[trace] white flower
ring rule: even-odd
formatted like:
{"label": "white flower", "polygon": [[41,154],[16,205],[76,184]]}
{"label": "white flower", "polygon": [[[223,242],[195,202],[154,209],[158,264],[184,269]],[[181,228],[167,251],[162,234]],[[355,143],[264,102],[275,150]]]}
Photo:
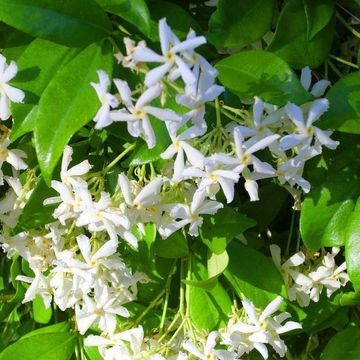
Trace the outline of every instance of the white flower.
{"label": "white flower", "polygon": [[148,48],[142,47],[137,48],[133,56],[133,60],[144,62],[158,62],[163,64],[153,69],[146,74],[145,81],[146,86],[150,87],[159,82],[162,78],[167,73],[176,65],[180,73],[182,78],[186,84],[192,84],[197,80],[186,63],[181,58],[178,54],[195,48],[207,42],[204,36],[195,37],[181,42],[179,40],[167,24],[165,17],[159,21],[159,33],[162,55],[159,55]]}
{"label": "white flower", "polygon": [[339,253],[340,249],[335,247],[334,246],[331,253],[327,253],[322,260],[322,264],[316,270],[312,272],[308,275],[313,282],[311,286],[310,295],[311,300],[315,302],[319,302],[320,294],[325,286],[327,293],[328,298],[337,290],[341,287],[346,285],[349,280],[349,278],[345,271],[346,269],[346,262],[342,263],[338,268],[336,264],[334,257]]}
{"label": "white flower", "polygon": [[323,95],[330,84],[330,81],[326,80],[320,80],[315,83],[310,89],[312,77],[311,70],[307,65],[306,67],[302,69],[300,79],[301,83],[305,90],[310,90],[310,92],[313,96],[317,97],[321,97]]}
{"label": "white flower", "polygon": [[4,222],[8,226],[11,228],[15,227],[18,219],[24,207],[32,192],[32,190],[23,192],[23,188],[19,178],[9,177],[4,177],[5,181],[9,184],[10,187],[3,198],[0,201],[0,220]]}
{"label": "white flower", "polygon": [[11,101],[17,103],[22,103],[25,96],[25,93],[21,90],[9,85],[8,83],[11,79],[15,77],[17,73],[17,66],[15,62],[11,61],[9,65],[6,64],[6,58],[0,53],[0,120],[7,120],[11,114],[9,106]]}
{"label": "white flower", "polygon": [[270,248],[271,255],[274,263],[279,270],[284,280],[285,285],[287,289],[289,300],[292,301],[296,300],[300,306],[304,307],[309,305],[310,301],[310,297],[308,293],[308,290],[312,283],[310,278],[294,268],[298,267],[305,262],[305,257],[304,252],[300,251],[293,255],[287,260],[283,263],[281,263],[281,250],[278,245],[272,244]]}
{"label": "white flower", "polygon": [[242,303],[247,316],[247,323],[236,323],[230,326],[230,332],[236,332],[242,334],[248,334],[248,340],[253,342],[253,347],[257,349],[266,360],[268,356],[268,352],[264,344],[270,344],[280,357],[284,357],[287,350],[287,348],[283,340],[280,339],[279,335],[289,331],[302,328],[300,324],[292,321],[287,321],[283,326],[281,323],[292,316],[288,313],[282,313],[276,316],[272,316],[279,308],[283,299],[279,296],[266,306],[266,307],[259,315],[254,305],[248,300],[243,300]]}
{"label": "white flower", "polygon": [[275,171],[270,164],[260,161],[254,154],[255,152],[265,148],[271,144],[281,136],[276,134],[268,136],[254,143],[250,140],[244,142],[240,127],[235,127],[233,134],[235,145],[235,149],[237,158],[239,165],[235,168],[240,173],[250,165],[252,165],[256,173],[268,174],[272,177],[275,173]]}
{"label": "white flower", "polygon": [[171,134],[170,135],[173,143],[161,154],[161,158],[166,159],[171,159],[176,153],[177,155],[174,164],[173,181],[178,182],[183,179],[185,166],[185,161],[184,154],[191,165],[201,169],[204,163],[204,157],[202,153],[189,144],[186,140],[188,140],[201,135],[202,131],[194,127],[193,126],[192,131],[186,131],[178,136]]}
{"label": "white flower", "polygon": [[21,150],[17,149],[11,149],[13,150],[8,149],[8,147],[11,143],[9,138],[6,137],[3,141],[0,142],[0,185],[4,185],[3,178],[3,173],[1,169],[3,165],[4,161],[10,164],[15,170],[23,170],[27,168],[27,164],[21,159],[27,157],[26,153]]}
{"label": "white flower", "polygon": [[[79,195],[82,201],[81,212],[76,221],[76,226],[80,227],[87,226],[90,232],[97,232],[106,230],[115,246],[117,242],[118,233],[119,234],[130,229],[130,222],[128,218],[121,213],[119,209],[112,206],[109,194],[102,192],[99,201],[95,203],[92,199],[92,196],[88,190],[84,188],[79,188]],[[117,230],[123,228],[122,232]]]}
{"label": "white flower", "polygon": [[99,99],[101,103],[101,106],[94,118],[96,124],[95,129],[101,129],[111,124],[112,120],[110,117],[110,108],[114,108],[118,106],[118,101],[115,96],[107,92],[110,84],[110,80],[107,74],[103,70],[98,70],[97,73],[99,77],[99,84],[92,82],[89,84],[94,88]]}
{"label": "white flower", "polygon": [[266,114],[264,117],[264,111],[266,111],[266,105],[259,97],[255,97],[253,108],[253,116],[251,120],[251,124],[248,126],[244,126],[240,125],[237,127],[241,133],[244,138],[250,137],[254,137],[258,140],[273,134],[273,132],[269,128],[270,125],[279,126],[279,123],[285,113],[285,109],[283,108],[278,109]]}
{"label": "white flower", "polygon": [[110,116],[113,121],[122,121],[126,122],[129,133],[134,137],[144,136],[146,142],[149,148],[153,148],[156,144],[155,134],[149,119],[148,114],[155,116],[157,118],[166,122],[179,122],[183,118],[171,110],[158,108],[148,105],[149,103],[160,95],[162,88],[160,85],[155,85],[146,90],[139,98],[134,105],[131,98],[131,91],[126,81],[124,81],[117,79],[113,79],[118,89],[126,108],[111,111]]}
{"label": "white flower", "polygon": [[[223,208],[223,204],[216,201],[205,200],[206,195],[204,191],[196,191],[193,196],[193,198],[190,206],[183,204],[178,204],[171,206],[169,212],[169,216],[174,220],[162,225],[158,229],[160,235],[165,238],[171,235],[171,234],[189,224],[189,229],[188,233],[193,236],[198,236],[198,230],[201,226],[203,222],[201,215],[206,214],[214,214],[221,208]],[[177,218],[180,221],[175,221]]]}
{"label": "white flower", "polygon": [[83,306],[76,305],[75,310],[76,320],[80,334],[84,334],[93,323],[97,323],[102,331],[113,334],[117,325],[116,316],[117,315],[124,317],[129,317],[130,315],[127,309],[117,302],[117,298],[108,286],[101,284],[95,286],[94,291],[94,298],[90,298],[88,295],[84,295],[83,300]]}
{"label": "white flower", "polygon": [[296,157],[291,159],[290,159],[281,164],[277,168],[276,175],[278,179],[281,184],[285,184],[286,182],[293,186],[297,185],[301,187],[305,193],[309,192],[311,188],[311,184],[305,179],[302,176],[304,166],[304,162],[298,160],[300,159]]}
{"label": "white flower", "polygon": [[158,354],[149,355],[152,349],[150,348],[147,349],[147,345],[144,341],[144,332],[142,326],[130,329],[120,332],[116,332],[113,334],[103,334],[102,336],[92,335],[88,336],[85,340],[85,346],[98,346],[99,351],[104,359],[125,360],[143,359],[156,360],[165,360],[165,358]]}
{"label": "white flower", "polygon": [[285,150],[291,149],[300,144],[305,143],[310,146],[314,136],[318,142],[328,148],[334,150],[340,142],[332,140],[329,136],[331,132],[322,130],[314,126],[313,123],[321,117],[327,110],[329,106],[329,101],[326,99],[316,99],[311,105],[308,112],[307,121],[304,120],[303,110],[295,104],[290,103],[286,105],[285,109],[286,113],[295,125],[296,127],[296,133],[284,136],[280,141],[281,147]]}
{"label": "white flower", "polygon": [[205,103],[213,100],[219,96],[225,89],[221,86],[214,84],[214,76],[211,75],[211,73],[202,71],[198,74],[200,67],[196,66],[194,71],[196,78],[198,78],[197,82],[191,85],[186,87],[186,90],[184,94],[178,94],[176,97],[176,102],[192,110],[184,115],[187,119],[191,119],[194,125],[195,126],[205,132],[207,128],[207,125],[204,118],[205,114]]}
{"label": "white flower", "polygon": [[77,218],[81,212],[82,198],[80,194],[82,190],[79,190],[87,184],[79,181],[73,180],[71,184],[67,185],[61,182],[56,180],[51,180],[51,187],[56,190],[59,194],[59,196],[48,198],[44,200],[44,205],[54,204],[60,202],[60,205],[54,210],[53,217],[59,220],[62,225],[65,225],[66,220],[73,218]]}
{"label": "white flower", "polygon": [[214,348],[217,344],[217,339],[221,334],[217,331],[212,331],[208,336],[205,343],[202,344],[202,350],[199,349],[193,342],[189,340],[185,340],[182,345],[184,349],[197,358],[203,360],[213,359],[224,360],[233,360],[237,358],[235,353],[230,351],[224,350],[219,350]]}
{"label": "white flower", "polygon": [[129,180],[124,173],[120,173],[118,178],[118,182],[126,204],[137,211],[144,211],[143,215],[146,217],[146,212],[148,208],[158,204],[160,197],[160,192],[164,181],[162,177],[159,176],[153,179],[138,192],[134,198],[131,188],[131,184]]}
{"label": "white flower", "polygon": [[80,177],[83,175],[87,174],[91,168],[91,166],[88,160],[84,160],[80,163],[70,168],[71,169],[68,168],[72,159],[73,150],[70,146],[66,145],[63,154],[61,166],[60,176],[62,183],[66,184],[66,185],[72,182],[73,181],[73,177]]}
{"label": "white flower", "polygon": [[43,275],[41,271],[33,268],[35,275],[34,279],[26,276],[20,275],[16,277],[17,280],[25,282],[31,284],[27,290],[24,297],[22,303],[25,303],[34,300],[36,295],[40,295],[44,302],[46,308],[49,308],[51,303],[52,297],[51,292],[51,288],[49,284],[49,279]]}
{"label": "white flower", "polygon": [[235,170],[231,170],[227,168],[227,165],[233,165],[237,161],[224,154],[215,154],[210,157],[205,159],[205,169],[201,170],[195,167],[191,167],[183,171],[184,177],[194,177],[201,178],[198,188],[199,191],[207,191],[211,198],[214,193],[209,189],[218,183],[224,193],[228,203],[232,202],[234,195],[234,186],[239,180],[239,173]]}
{"label": "white flower", "polygon": [[135,70],[137,70],[138,66],[138,63],[133,59],[133,55],[137,48],[140,47],[145,48],[146,44],[144,40],[141,41],[136,45],[135,41],[125,36],[123,40],[125,45],[126,51],[126,55],[124,56],[121,52],[114,54],[117,60],[119,64],[120,62],[122,66]]}

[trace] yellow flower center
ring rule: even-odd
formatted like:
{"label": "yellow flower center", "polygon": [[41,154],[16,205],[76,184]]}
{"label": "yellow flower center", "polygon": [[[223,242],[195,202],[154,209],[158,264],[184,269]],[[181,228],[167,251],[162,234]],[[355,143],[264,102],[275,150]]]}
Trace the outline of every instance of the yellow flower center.
{"label": "yellow flower center", "polygon": [[165,56],[166,61],[171,62],[173,62],[175,59],[175,54],[171,53],[167,53]]}
{"label": "yellow flower center", "polygon": [[137,118],[143,118],[145,114],[144,113],[142,110],[136,110],[135,109],[134,114]]}

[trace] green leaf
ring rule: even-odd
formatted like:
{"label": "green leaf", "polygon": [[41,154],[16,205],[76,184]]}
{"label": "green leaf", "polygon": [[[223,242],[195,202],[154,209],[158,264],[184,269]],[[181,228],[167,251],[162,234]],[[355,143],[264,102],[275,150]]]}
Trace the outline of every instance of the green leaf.
{"label": "green leaf", "polygon": [[356,134],[360,134],[360,72],[358,71],[344,76],[330,89],[326,96],[330,103],[330,109],[324,114],[319,122],[320,125],[325,128],[333,128],[339,131]]}
{"label": "green leaf", "polygon": [[131,155],[127,161],[130,161],[130,166],[136,166],[153,162],[160,159],[160,156],[164,151],[171,143],[171,140],[168,133],[165,123],[157,119],[150,119],[155,135],[156,139],[156,143],[155,148],[149,149],[145,141],[141,139],[137,140],[136,146]]}
{"label": "green leaf", "polygon": [[87,45],[108,36],[111,30],[111,25],[105,13],[95,0],[78,0],[74,1],[70,0],[57,1],[47,0],[0,0],[0,20],[17,29],[34,36],[69,46],[77,47]]}
{"label": "green leaf", "polygon": [[25,103],[11,103],[11,107],[14,124],[12,130],[11,137],[12,141],[16,140],[20,136],[32,130],[36,116],[34,108],[34,105],[37,104],[42,93],[63,63],[67,61],[79,51],[41,39],[35,39],[25,50],[17,61],[17,65],[19,70],[18,74],[11,84],[25,91]]}
{"label": "green leaf", "polygon": [[124,0],[96,0],[101,7],[105,10],[124,19],[125,20],[136,27],[138,29],[145,35],[149,35],[151,27],[149,10],[144,0],[130,0],[132,1]]}
{"label": "green leaf", "polygon": [[234,241],[229,244],[227,251],[229,255],[229,263],[227,268],[224,273],[225,276],[241,299],[244,296],[252,301],[257,307],[264,307],[277,296],[280,294],[284,297],[287,297],[282,277],[280,273],[270,258],[257,251],[240,244]]}
{"label": "green leaf", "polygon": [[356,203],[355,208],[351,215],[346,227],[345,242],[345,252],[347,268],[348,273],[354,288],[356,291],[360,291],[360,197]]}
{"label": "green leaf", "polygon": [[271,25],[275,2],[274,0],[220,0],[217,5],[217,9],[212,15],[209,21],[209,27],[208,38],[210,42],[220,48],[224,47],[241,46],[246,45],[258,39],[268,31]]}
{"label": "green leaf", "polygon": [[352,135],[345,135],[339,138],[340,144],[335,152],[326,149],[320,159],[315,159],[307,164],[306,177],[312,185],[312,189],[303,202],[300,218],[300,229],[303,241],[307,248],[314,251],[325,246],[344,246],[345,240],[346,224],[357,200],[360,194],[359,172],[360,170],[360,155],[359,136]]}
{"label": "green leaf", "polygon": [[228,265],[229,261],[229,257],[226,251],[224,251],[224,252],[220,254],[210,253],[208,257],[207,266],[208,274],[210,278],[215,277],[223,273],[226,268]]}
{"label": "green leaf", "polygon": [[252,201],[248,200],[244,202],[240,209],[250,217],[256,220],[257,223],[254,230],[261,232],[265,231],[268,228],[278,215],[284,205],[286,205],[289,198],[289,192],[282,187],[277,184],[271,183],[266,184],[262,184],[259,188],[259,197],[260,201]]}
{"label": "green leaf", "polygon": [[[199,329],[204,329],[208,331],[225,325],[228,320],[228,315],[230,312],[232,303],[230,298],[226,291],[218,281],[216,284],[211,286],[207,291],[201,287],[191,286],[190,285],[189,292],[190,316],[195,326]],[[192,281],[203,281],[208,279],[208,274],[202,258],[194,256],[192,260]]]}
{"label": "green leaf", "polygon": [[33,307],[33,314],[34,320],[38,323],[43,324],[47,324],[51,320],[52,314],[52,309],[51,307],[47,308],[45,307],[44,302],[41,296],[37,295],[36,296],[32,303]]}
{"label": "green leaf", "polygon": [[91,45],[84,50],[62,68],[55,76],[45,90],[40,100],[34,131],[35,145],[39,163],[44,179],[48,183],[50,182],[52,173],[62,153],[65,146],[73,135],[87,123],[91,120],[100,106],[99,101],[94,90],[90,84],[91,81],[98,82],[96,71],[102,69],[111,76],[113,61],[110,44],[104,41],[102,45],[96,44]]}
{"label": "green leaf", "polygon": [[154,251],[156,255],[161,257],[168,258],[179,258],[187,256],[189,254],[189,250],[188,245],[186,239],[181,232],[177,231],[165,240],[158,237],[157,238],[154,245]]}
{"label": "green leaf", "polygon": [[204,244],[206,244],[211,251],[216,254],[222,254],[225,250],[229,242],[236,236],[242,233],[256,224],[256,222],[252,219],[247,217],[228,206],[224,206],[224,208],[219,210],[215,215],[208,216],[204,216],[204,221],[202,226],[200,229],[200,235]]}
{"label": "green leaf", "polygon": [[296,302],[288,302],[289,309],[294,310],[296,313],[298,318],[297,321],[301,322],[304,331],[309,334],[328,328],[332,318],[339,308],[340,307],[330,301],[323,292],[320,298],[319,302],[311,302],[308,307],[303,307],[298,306]]}
{"label": "green leaf", "polygon": [[10,136],[10,140],[14,141],[23,135],[30,132],[34,129],[37,116],[38,105],[26,104],[27,103],[20,104],[12,103],[10,106],[12,114],[13,122],[13,127]]}
{"label": "green leaf", "polygon": [[159,41],[158,30],[158,22],[161,18],[166,17],[168,25],[169,25],[178,37],[183,38],[188,34],[190,28],[194,30],[197,33],[201,33],[201,27],[191,15],[180,6],[175,3],[169,1],[155,0],[149,0],[147,3],[152,16],[151,27],[151,31],[150,38],[154,41]]}
{"label": "green leaf", "polygon": [[51,188],[47,186],[43,179],[40,180],[36,187],[33,191],[20,216],[17,224],[14,230],[14,233],[17,233],[45,225],[45,224],[55,221],[52,215],[56,205],[48,205],[44,206],[43,203],[45,199],[58,195],[56,191]]}
{"label": "green leaf", "polygon": [[40,328],[32,331],[23,336],[22,339],[28,338],[37,335],[42,335],[56,333],[70,333],[70,328],[71,330],[70,324],[68,321],[64,321],[56,324]]}
{"label": "green leaf", "polygon": [[88,347],[86,346],[83,348],[85,349],[86,357],[89,360],[103,360],[103,358],[100,354],[98,348],[95,346]]}
{"label": "green leaf", "polygon": [[349,292],[342,294],[340,294],[339,299],[339,305],[344,306],[359,306],[360,304],[360,292],[354,291],[356,292]]}
{"label": "green leaf", "polygon": [[33,41],[33,37],[15,29],[7,25],[0,22],[0,48],[3,49],[2,53],[8,61],[11,60],[17,61],[18,59],[25,50],[31,41]]}
{"label": "green leaf", "polygon": [[259,96],[267,102],[278,105],[285,105],[288,101],[300,104],[311,99],[311,95],[303,88],[297,76],[291,69],[287,63],[272,53],[260,50],[253,50],[249,51],[244,51],[230,56],[218,62],[215,67],[219,70],[219,79],[224,86],[238,95],[250,100],[255,96]]}
{"label": "green leaf", "polygon": [[300,69],[306,66],[317,68],[324,62],[331,48],[335,27],[334,1],[330,0],[321,0],[317,1],[307,0],[289,0],[281,12],[274,37],[267,50],[273,52],[291,65],[292,67]]}
{"label": "green leaf", "polygon": [[10,360],[14,359],[31,360],[69,360],[74,352],[76,341],[75,334],[70,332],[42,332],[40,333],[36,331],[31,332],[6,348],[0,353],[0,360]]}
{"label": "green leaf", "polygon": [[337,360],[341,359],[352,360],[358,360],[360,352],[360,329],[357,327],[350,327],[338,333],[334,336],[330,340],[325,347],[321,355],[320,360]]}

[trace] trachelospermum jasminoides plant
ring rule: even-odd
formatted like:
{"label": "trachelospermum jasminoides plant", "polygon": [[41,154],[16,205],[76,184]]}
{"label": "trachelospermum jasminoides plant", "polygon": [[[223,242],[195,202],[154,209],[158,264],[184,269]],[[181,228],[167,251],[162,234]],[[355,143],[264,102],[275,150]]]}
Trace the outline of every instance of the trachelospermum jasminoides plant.
{"label": "trachelospermum jasminoides plant", "polygon": [[[255,96],[251,110],[229,106],[219,99],[226,90],[216,82],[218,71],[196,50],[207,41],[190,30],[185,40],[180,40],[170,28],[164,18],[159,23],[160,51],[153,51],[144,41],[136,42],[129,38],[124,38],[126,53],[115,53],[122,70],[134,75],[140,83],[130,86],[128,81],[118,78],[112,79],[102,68],[97,71],[99,82],[90,82],[101,104],[94,118],[96,132],[118,124],[125,124],[129,135],[138,141],[124,144],[125,150],[99,171],[93,169],[88,159],[72,164],[75,147],[66,146],[63,153],[59,177],[50,182],[54,193],[43,201],[45,209],[51,206],[52,220],[22,231],[17,228],[19,218],[40,181],[35,167],[29,169],[26,164],[26,155],[22,150],[10,149],[9,128],[2,124],[1,151],[1,184],[8,188],[0,202],[1,238],[2,247],[9,258],[21,257],[27,264],[27,271],[15,277],[25,285],[23,304],[41,297],[46,309],[55,306],[72,317],[73,327],[80,335],[80,349],[96,347],[103,359],[245,359],[254,351],[266,359],[270,356],[286,357],[287,346],[281,335],[294,331],[301,332],[302,322],[289,320],[295,311],[285,312],[286,302],[296,301],[300,307],[309,306],[310,301],[319,302],[323,291],[329,298],[349,281],[345,263],[337,266],[334,258],[341,249],[334,248],[323,256],[300,250],[283,263],[279,245],[270,245],[270,251],[275,265],[267,264],[274,277],[282,275],[283,287],[278,294],[269,291],[252,298],[249,287],[238,285],[226,292],[219,277],[229,264],[229,256],[225,249],[219,252],[207,238],[206,231],[227,221],[232,226],[244,226],[225,218],[233,215],[231,205],[242,187],[252,203],[259,200],[259,184],[266,178],[288,190],[294,199],[294,210],[300,209],[302,194],[310,192],[311,184],[303,175],[306,161],[322,154],[323,148],[335,150],[340,143],[330,138],[331,132],[320,129],[315,122],[329,109],[329,100],[321,97],[329,85],[328,81],[320,80],[311,87],[311,70],[307,67],[301,72],[301,83],[305,90],[310,90],[313,100],[300,104],[288,103],[284,106],[272,105]],[[7,83],[16,75],[17,69],[14,61],[7,65],[4,56],[0,55],[0,119],[7,120],[10,116],[9,102],[22,102],[25,93]],[[142,262],[156,261],[153,245],[163,254],[173,246],[175,255],[168,254],[162,257],[172,259],[166,275],[154,268],[161,285],[145,306],[136,300],[154,281],[154,274],[145,272]],[[160,148],[158,159],[141,164],[122,162],[133,153],[142,142],[149,152]],[[214,308],[214,298],[218,309],[216,322],[198,319],[208,306]],[[238,240],[247,241],[243,235],[233,242],[251,257],[255,249],[247,250]],[[107,175],[116,169],[116,182],[110,190]],[[245,231],[236,229],[230,241]],[[145,324],[152,315],[151,332]],[[208,258],[206,267],[201,259],[206,252]],[[182,247],[185,253],[176,254],[176,247]],[[231,270],[227,270],[231,274],[226,276],[232,287]]]}

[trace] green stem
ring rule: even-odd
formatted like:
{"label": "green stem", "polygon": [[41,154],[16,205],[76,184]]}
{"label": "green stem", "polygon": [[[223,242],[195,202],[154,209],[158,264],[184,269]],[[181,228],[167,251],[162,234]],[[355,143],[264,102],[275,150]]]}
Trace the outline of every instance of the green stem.
{"label": "green stem", "polygon": [[292,239],[294,227],[295,221],[295,210],[293,210],[292,214],[290,227],[289,234],[288,236],[286,249],[285,254],[288,258],[289,255],[291,239]]}
{"label": "green stem", "polygon": [[352,34],[360,39],[360,32],[357,31],[349,25],[347,21],[346,21],[337,11],[336,16],[339,20]]}
{"label": "green stem", "polygon": [[216,117],[216,124],[219,129],[221,126],[221,111],[219,101],[217,97],[215,100]]}
{"label": "green stem", "polygon": [[175,331],[173,335],[170,339],[165,345],[166,347],[170,345],[177,336],[183,327],[186,321],[186,318],[184,318],[181,323],[177,330]]}
{"label": "green stem", "polygon": [[185,293],[185,284],[183,283],[184,275],[184,260],[185,259],[181,258],[180,267],[180,298],[179,311],[183,317],[184,315],[184,311]]}
{"label": "green stem", "polygon": [[114,166],[127,154],[135,148],[136,144],[137,143],[134,143],[130,145],[120,154],[108,165],[102,170],[102,173],[105,174],[110,170],[111,170],[113,166]]}
{"label": "green stem", "polygon": [[342,74],[338,69],[329,58],[327,61],[327,62],[331,69],[341,78],[342,76]]}
{"label": "green stem", "polygon": [[158,341],[160,344],[161,342],[165,337],[171,330],[176,323],[178,319],[181,315],[180,312],[177,312],[169,326],[164,334],[162,334],[160,338],[159,337]]}
{"label": "green stem", "polygon": [[359,69],[359,66],[356,65],[348,61],[331,54],[328,56],[333,59],[350,67],[357,69]]}
{"label": "green stem", "polygon": [[168,275],[165,287],[165,297],[163,310],[160,325],[160,331],[161,333],[164,327],[168,305],[168,301],[169,299],[171,282],[173,274],[173,271],[175,267],[177,260],[175,260],[169,272],[169,275]]}
{"label": "green stem", "polygon": [[133,327],[137,327],[142,319],[147,315],[152,308],[156,306],[158,302],[165,293],[165,289],[163,289],[149,305],[136,320],[133,325]]}
{"label": "green stem", "polygon": [[[222,114],[226,116],[232,120],[236,122],[240,122],[238,117],[232,115],[229,111],[225,110],[223,107],[219,106],[219,109]],[[206,104],[214,108],[217,108],[216,105],[211,102],[209,102]],[[221,126],[221,123],[220,124]],[[218,127],[218,124],[217,125]]]}

